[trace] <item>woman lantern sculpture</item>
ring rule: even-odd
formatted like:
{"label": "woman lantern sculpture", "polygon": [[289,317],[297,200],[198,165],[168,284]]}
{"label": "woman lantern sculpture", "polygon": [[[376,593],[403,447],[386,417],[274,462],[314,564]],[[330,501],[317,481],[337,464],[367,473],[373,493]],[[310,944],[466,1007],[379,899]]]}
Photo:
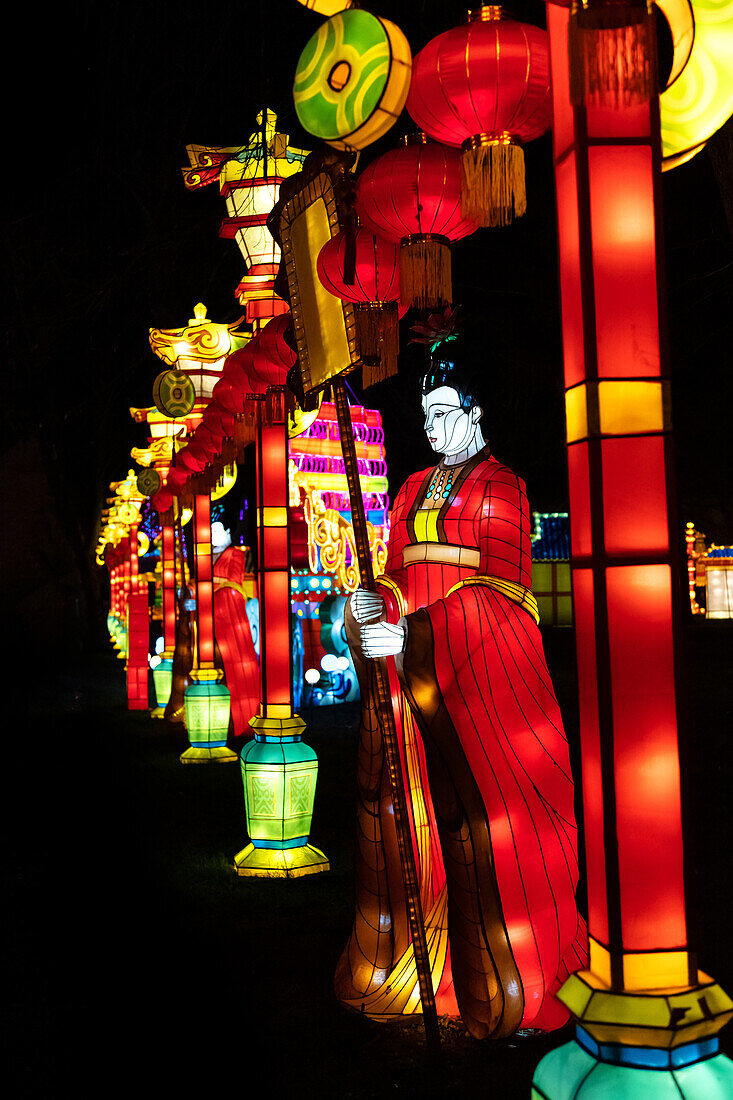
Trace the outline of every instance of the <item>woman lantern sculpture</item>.
{"label": "woman lantern sculpture", "polygon": [[336,993],[345,1003],[375,1018],[416,1011],[417,991],[387,778],[382,760],[378,710],[370,692],[369,661],[390,656],[390,676],[438,1013],[459,1014],[474,1037],[506,1037],[520,1029],[553,1030],[567,1021],[568,1012],[553,996],[566,977],[585,962],[586,932],[575,901],[578,870],[572,780],[566,736],[543,653],[536,603],[530,589],[531,551],[529,510],[523,481],[491,454],[479,426],[482,414],[469,381],[455,363],[435,359],[421,383],[425,428],[432,449],[442,457],[436,466],[410,476],[395,498],[385,574],[377,580],[378,595],[359,589],[350,597],[345,623],[364,699],[359,754],[359,836],[355,922],[336,974]]}

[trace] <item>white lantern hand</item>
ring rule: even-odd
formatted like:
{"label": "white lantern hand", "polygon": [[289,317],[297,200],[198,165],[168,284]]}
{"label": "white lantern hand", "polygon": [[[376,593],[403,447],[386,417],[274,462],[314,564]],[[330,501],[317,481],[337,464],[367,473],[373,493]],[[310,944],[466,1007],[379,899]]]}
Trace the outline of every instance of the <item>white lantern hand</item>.
{"label": "white lantern hand", "polygon": [[360,624],[370,622],[381,617],[385,611],[384,599],[378,594],[359,588],[350,596],[350,609],[355,620]]}
{"label": "white lantern hand", "polygon": [[396,655],[404,649],[406,638],[406,628],[402,623],[392,624],[384,622],[363,625],[360,630],[362,649],[365,656],[369,658],[377,658]]}

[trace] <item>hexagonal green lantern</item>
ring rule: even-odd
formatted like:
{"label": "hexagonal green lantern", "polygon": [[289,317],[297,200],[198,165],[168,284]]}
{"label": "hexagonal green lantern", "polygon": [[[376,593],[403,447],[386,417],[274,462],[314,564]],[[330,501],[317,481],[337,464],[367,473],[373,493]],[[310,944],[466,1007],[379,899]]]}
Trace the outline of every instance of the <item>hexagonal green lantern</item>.
{"label": "hexagonal green lantern", "polygon": [[308,843],[316,786],[318,763],[315,752],[300,739],[305,724],[299,716],[295,715],[288,719],[268,719],[258,716],[251,720],[256,739],[245,746],[241,755],[241,764],[248,832],[252,842],[234,858],[238,875],[261,877],[296,877],[328,870],[329,864],[325,854]]}
{"label": "hexagonal green lantern", "polygon": [[162,718],[172,690],[173,660],[163,656],[153,668],[153,677],[156,699],[156,707],[151,711],[151,716]]}
{"label": "hexagonal green lantern", "polygon": [[223,674],[220,669],[191,669],[191,682],[186,689],[184,699],[186,722],[190,746],[180,757],[182,763],[229,762],[237,758],[236,754],[226,746],[231,702],[229,690],[219,682]]}

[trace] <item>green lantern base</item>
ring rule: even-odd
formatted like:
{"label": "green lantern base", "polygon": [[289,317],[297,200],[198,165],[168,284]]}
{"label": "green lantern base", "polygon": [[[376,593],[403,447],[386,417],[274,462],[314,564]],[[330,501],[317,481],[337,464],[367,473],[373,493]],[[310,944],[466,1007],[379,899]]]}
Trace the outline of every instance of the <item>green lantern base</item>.
{"label": "green lantern base", "polygon": [[165,707],[156,706],[155,708],[151,709],[150,714],[151,718],[163,719],[165,712]]}
{"label": "green lantern base", "polygon": [[328,858],[320,850],[309,844],[287,849],[256,848],[251,842],[235,858],[234,862],[236,873],[244,877],[293,878],[328,871],[330,866]]}
{"label": "green lantern base", "polygon": [[225,746],[191,746],[180,755],[180,763],[187,764],[224,763],[236,762],[239,758],[237,753]]}
{"label": "green lantern base", "polygon": [[677,1068],[662,1068],[622,1065],[600,1060],[577,1042],[573,1041],[546,1055],[535,1072],[531,1093],[532,1100],[657,1100],[728,1100],[733,1094],[733,1062],[720,1053]]}

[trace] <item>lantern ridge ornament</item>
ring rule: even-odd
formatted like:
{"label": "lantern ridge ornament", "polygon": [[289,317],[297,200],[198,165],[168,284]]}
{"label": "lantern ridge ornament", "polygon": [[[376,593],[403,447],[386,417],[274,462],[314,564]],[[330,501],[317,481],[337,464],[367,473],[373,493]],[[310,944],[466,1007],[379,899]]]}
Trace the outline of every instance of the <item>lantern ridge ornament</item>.
{"label": "lantern ridge ornament", "polygon": [[510,19],[499,5],[484,5],[469,12],[465,23],[435,37],[414,57],[412,83],[406,106],[415,123],[436,141],[461,148],[461,208],[464,216],[488,227],[505,226],[526,212],[526,190],[522,143],[542,135],[550,126],[549,54],[546,33],[541,28]]}

